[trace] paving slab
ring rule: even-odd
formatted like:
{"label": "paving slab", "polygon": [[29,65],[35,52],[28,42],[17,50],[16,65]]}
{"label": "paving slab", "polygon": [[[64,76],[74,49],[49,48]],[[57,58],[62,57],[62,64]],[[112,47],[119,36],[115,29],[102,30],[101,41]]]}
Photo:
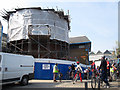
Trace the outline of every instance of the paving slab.
{"label": "paving slab", "polygon": [[[85,88],[85,82],[87,82],[88,89],[89,88],[91,88],[91,83],[90,82],[92,81],[88,80],[83,80],[83,82],[79,82],[81,81],[79,79],[74,85],[73,82],[70,80],[62,80],[62,82],[57,81],[59,82],[53,82],[53,80],[30,80],[28,85],[24,86],[19,86],[21,85],[17,84],[12,85],[14,84],[10,85],[12,84],[6,85],[5,84],[4,88]],[[110,90],[111,88],[116,90],[118,89],[114,89],[117,88],[119,89],[117,90],[120,90],[120,80],[117,81],[109,82],[111,87],[110,86]],[[105,89],[104,87],[103,89]]]}

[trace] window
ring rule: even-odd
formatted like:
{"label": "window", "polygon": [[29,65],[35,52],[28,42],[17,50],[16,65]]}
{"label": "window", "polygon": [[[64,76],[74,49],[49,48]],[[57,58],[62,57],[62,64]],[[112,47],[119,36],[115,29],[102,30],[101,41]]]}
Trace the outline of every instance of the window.
{"label": "window", "polygon": [[85,46],[84,45],[80,45],[79,48],[85,48]]}

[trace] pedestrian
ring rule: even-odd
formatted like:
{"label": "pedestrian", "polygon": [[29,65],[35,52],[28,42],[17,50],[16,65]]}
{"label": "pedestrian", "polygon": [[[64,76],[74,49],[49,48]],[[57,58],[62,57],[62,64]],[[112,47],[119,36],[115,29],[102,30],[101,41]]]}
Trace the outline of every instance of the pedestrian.
{"label": "pedestrian", "polygon": [[78,80],[79,76],[82,83],[82,75],[81,77],[82,70],[81,65],[80,67],[78,60],[77,63],[77,67],[75,68],[76,72],[73,82],[74,85],[76,81],[77,83],[77,78]]}
{"label": "pedestrian", "polygon": [[85,69],[84,70],[84,79],[88,80],[87,79],[87,71],[89,70]]}
{"label": "pedestrian", "polygon": [[103,80],[106,84],[106,88],[109,88],[110,86],[107,79],[107,63],[105,59],[105,55],[104,57],[103,55],[100,67],[101,71],[101,76],[102,82]]}
{"label": "pedestrian", "polygon": [[100,72],[99,68],[101,67],[97,66],[97,72]]}
{"label": "pedestrian", "polygon": [[75,71],[75,65],[73,64],[72,63],[71,68],[70,76],[73,80],[74,77]]}
{"label": "pedestrian", "polygon": [[56,63],[53,68],[53,81],[56,82],[58,82],[56,80],[58,72],[59,72],[58,68],[58,64]]}
{"label": "pedestrian", "polygon": [[59,72],[58,77],[59,75],[59,81],[61,82],[63,75],[60,71]]}
{"label": "pedestrian", "polygon": [[120,80],[120,59],[118,59],[117,68],[118,77]]}
{"label": "pedestrian", "polygon": [[71,77],[71,75],[72,69],[70,65],[68,68],[69,80]]}
{"label": "pedestrian", "polygon": [[110,64],[108,60],[108,58],[106,58],[107,66],[107,75],[110,82],[111,77],[110,79]]}
{"label": "pedestrian", "polygon": [[96,74],[96,66],[94,61],[92,61],[91,68],[92,73],[92,77],[94,77]]}
{"label": "pedestrian", "polygon": [[112,78],[113,76],[113,80],[117,80],[117,63],[115,62],[111,65],[114,71],[113,74]]}
{"label": "pedestrian", "polygon": [[90,78],[90,67],[88,67],[87,72],[87,80],[91,79]]}
{"label": "pedestrian", "polygon": [[97,66],[97,70],[96,71],[98,76],[100,73],[100,69],[99,68],[101,67]]}
{"label": "pedestrian", "polygon": [[113,78],[112,78],[114,73],[114,69],[111,65],[110,70],[110,75],[111,79],[108,81],[112,82]]}

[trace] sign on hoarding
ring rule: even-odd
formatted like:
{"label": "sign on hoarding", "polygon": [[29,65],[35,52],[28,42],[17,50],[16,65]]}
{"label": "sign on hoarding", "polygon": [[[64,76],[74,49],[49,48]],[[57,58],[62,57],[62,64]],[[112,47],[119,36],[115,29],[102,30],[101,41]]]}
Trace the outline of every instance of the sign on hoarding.
{"label": "sign on hoarding", "polygon": [[49,70],[50,68],[50,64],[43,64],[42,67],[43,70]]}

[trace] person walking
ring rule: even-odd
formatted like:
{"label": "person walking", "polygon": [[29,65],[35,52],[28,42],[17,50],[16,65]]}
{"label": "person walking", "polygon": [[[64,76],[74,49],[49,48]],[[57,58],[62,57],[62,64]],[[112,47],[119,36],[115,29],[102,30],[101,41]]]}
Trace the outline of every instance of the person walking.
{"label": "person walking", "polygon": [[95,62],[93,60],[91,66],[92,72],[96,69]]}
{"label": "person walking", "polygon": [[60,71],[58,72],[59,80],[61,82],[63,75]]}
{"label": "person walking", "polygon": [[87,80],[91,79],[90,78],[90,67],[88,67],[87,72]]}
{"label": "person walking", "polygon": [[112,78],[113,76],[113,80],[117,80],[117,63],[115,62],[111,65],[114,71]]}
{"label": "person walking", "polygon": [[56,63],[53,68],[53,81],[56,82],[57,82],[56,79],[57,75],[59,71],[58,66],[57,68],[58,64]]}
{"label": "person walking", "polygon": [[108,58],[106,58],[107,66],[107,75],[110,82],[110,64],[108,60]]}
{"label": "person walking", "polygon": [[109,88],[110,86],[107,79],[107,63],[105,59],[105,55],[104,57],[103,55],[100,67],[101,71],[101,76],[102,82],[103,80],[106,84],[106,88]]}
{"label": "person walking", "polygon": [[110,76],[111,80],[110,80],[112,83],[114,73],[114,69],[111,65],[110,70]]}
{"label": "person walking", "polygon": [[87,79],[87,72],[85,68],[83,72],[84,72],[84,79],[88,80]]}
{"label": "person walking", "polygon": [[120,59],[117,64],[117,67],[118,79],[120,79]]}
{"label": "person walking", "polygon": [[75,65],[73,63],[71,66],[71,70],[70,75],[72,79],[74,78],[75,70]]}
{"label": "person walking", "polygon": [[96,73],[96,66],[94,61],[92,61],[91,68],[92,73],[92,77],[95,77]]}
{"label": "person walking", "polygon": [[80,67],[78,60],[77,63],[77,67],[75,68],[76,72],[73,82],[74,85],[76,81],[77,83],[77,78],[78,80],[79,76],[82,83],[82,75],[81,77],[82,70],[81,65]]}

